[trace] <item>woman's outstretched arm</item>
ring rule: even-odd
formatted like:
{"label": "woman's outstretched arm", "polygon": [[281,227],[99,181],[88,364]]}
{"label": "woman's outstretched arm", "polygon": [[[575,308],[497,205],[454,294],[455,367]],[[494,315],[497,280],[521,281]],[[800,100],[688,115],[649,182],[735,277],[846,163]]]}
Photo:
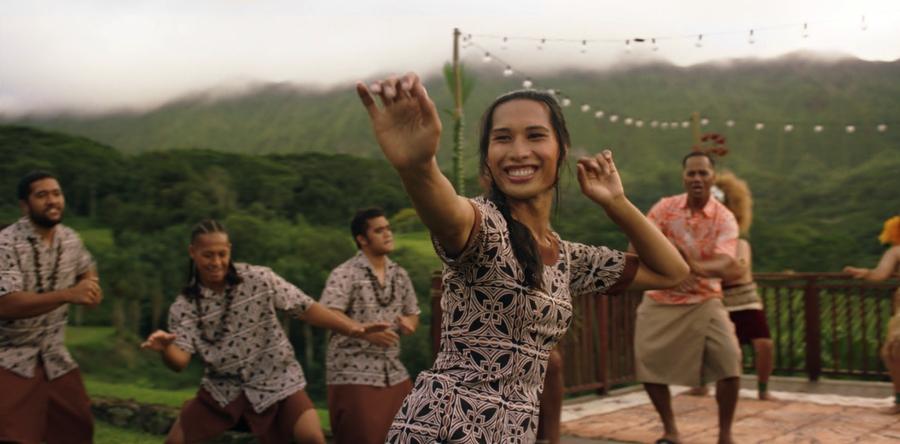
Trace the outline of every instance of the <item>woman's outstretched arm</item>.
{"label": "woman's outstretched arm", "polygon": [[591,158],[581,158],[578,162],[578,179],[583,193],[592,200],[602,206],[607,215],[626,235],[640,259],[640,264],[634,279],[628,288],[635,290],[669,288],[676,286],[688,277],[690,269],[678,251],[654,224],[647,219],[626,197],[610,151],[606,151]]}
{"label": "woman's outstretched arm", "polygon": [[[356,91],[368,113],[378,143],[387,159],[397,171],[419,217],[441,244],[448,254],[455,255],[461,252],[465,246],[475,221],[474,209],[464,198],[457,195],[451,183],[440,171],[435,157],[442,128],[437,110],[416,74],[409,73],[401,77],[393,76],[373,83],[368,89],[363,83],[356,84]],[[373,93],[378,96],[382,105],[380,109],[374,98]]]}
{"label": "woman's outstretched arm", "polygon": [[845,267],[844,272],[850,274],[856,279],[863,279],[874,282],[882,281],[890,277],[900,266],[900,244],[887,250],[882,257],[875,269],[859,268],[849,266]]}

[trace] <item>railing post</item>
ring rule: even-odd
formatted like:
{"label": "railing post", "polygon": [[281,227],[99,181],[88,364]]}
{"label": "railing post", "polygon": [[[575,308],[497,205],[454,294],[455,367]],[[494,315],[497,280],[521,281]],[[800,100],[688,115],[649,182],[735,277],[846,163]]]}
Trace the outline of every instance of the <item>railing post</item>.
{"label": "railing post", "polygon": [[822,370],[821,351],[821,325],[820,302],[816,277],[807,277],[807,280],[804,291],[805,331],[806,353],[806,369],[810,381],[818,381]]}
{"label": "railing post", "polygon": [[438,352],[440,348],[442,313],[441,305],[442,285],[442,273],[440,270],[432,271],[431,310],[432,308],[431,325],[432,347],[432,352],[433,360],[436,360]]}

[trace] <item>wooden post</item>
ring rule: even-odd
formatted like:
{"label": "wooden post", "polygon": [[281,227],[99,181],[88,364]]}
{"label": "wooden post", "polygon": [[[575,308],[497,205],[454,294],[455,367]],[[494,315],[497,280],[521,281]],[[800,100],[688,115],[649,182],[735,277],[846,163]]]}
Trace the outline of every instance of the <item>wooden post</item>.
{"label": "wooden post", "polygon": [[818,381],[822,370],[821,351],[821,333],[820,304],[818,292],[818,288],[815,277],[808,277],[803,294],[804,300],[805,321],[806,363],[806,369],[810,381]]}

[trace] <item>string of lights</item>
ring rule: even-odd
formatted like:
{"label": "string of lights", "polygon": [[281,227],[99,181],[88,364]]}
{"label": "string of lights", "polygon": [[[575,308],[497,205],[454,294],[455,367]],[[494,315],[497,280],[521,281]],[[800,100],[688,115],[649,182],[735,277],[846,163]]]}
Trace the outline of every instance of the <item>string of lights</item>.
{"label": "string of lights", "polygon": [[[518,40],[538,42],[537,49],[544,49],[549,42],[579,43],[583,53],[589,43],[614,43],[623,41],[618,39],[556,39],[525,37],[513,37],[472,34],[462,34],[463,50],[472,48],[484,54],[481,60],[485,63],[493,63],[503,66],[503,76],[520,78],[523,88],[545,90],[556,96],[564,108],[572,105],[572,99],[563,90],[547,85],[539,85],[531,76],[519,69],[514,69],[512,65],[476,42],[476,38],[501,39],[501,50],[507,49],[510,41]],[[862,130],[869,130],[883,132],[900,121],[862,122],[851,123],[832,121],[805,122],[801,121],[776,121],[765,119],[723,119],[726,127],[731,128],[744,125],[750,125],[757,131],[774,128],[790,133],[805,129],[817,133],[836,129],[852,134]],[[633,117],[637,114],[610,111],[583,101],[579,108],[581,112],[587,114],[592,112],[595,119],[605,119],[612,123],[620,122],[624,125],[639,128],[647,127],[660,130],[679,129],[689,129],[691,124],[689,119],[649,119]],[[809,37],[809,22],[805,22],[800,25],[778,25],[756,28],[768,30],[802,26],[802,37]],[[690,37],[682,35],[656,38],[650,38],[654,51],[658,49],[657,41]],[[625,39],[625,51],[630,52],[631,42],[642,43],[648,40],[643,38]],[[749,44],[755,43],[755,30],[749,30]],[[867,30],[865,16],[861,16],[860,30]],[[710,124],[710,118],[701,118],[699,124],[705,126]],[[724,31],[707,35],[733,34],[739,31]],[[702,46],[703,33],[697,37],[697,47]]]}
{"label": "string of lights", "polygon": [[756,41],[757,31],[768,31],[792,29],[797,29],[801,37],[805,39],[810,36],[810,25],[816,26],[839,22],[857,21],[859,29],[863,31],[868,30],[868,23],[864,14],[856,18],[836,18],[828,20],[807,21],[785,24],[778,24],[733,30],[662,36],[646,36],[619,38],[554,38],[509,36],[486,34],[463,34],[463,49],[474,39],[501,40],[501,50],[508,49],[511,44],[517,41],[536,43],[536,48],[540,50],[545,48],[552,43],[574,44],[579,46],[581,52],[586,52],[589,44],[624,44],[624,51],[629,52],[633,44],[650,43],[653,51],[657,51],[659,47],[659,42],[688,39],[695,40],[695,44],[698,48],[703,46],[704,37],[743,34],[748,34],[748,43],[753,45]]}

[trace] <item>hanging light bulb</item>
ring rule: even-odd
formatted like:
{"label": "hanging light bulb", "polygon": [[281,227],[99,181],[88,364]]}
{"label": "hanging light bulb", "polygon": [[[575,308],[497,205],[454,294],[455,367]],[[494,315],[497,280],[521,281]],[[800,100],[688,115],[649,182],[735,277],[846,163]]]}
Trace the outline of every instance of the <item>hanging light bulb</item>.
{"label": "hanging light bulb", "polygon": [[792,132],[794,128],[795,127],[791,124],[787,124],[786,126],[785,124],[784,131],[787,132]]}
{"label": "hanging light bulb", "polygon": [[701,48],[703,45],[702,39],[703,35],[701,33],[698,37],[697,42],[696,40],[695,45],[697,48]]}
{"label": "hanging light bulb", "polygon": [[652,121],[651,120],[650,126],[654,128],[655,128],[659,125],[658,121],[654,121],[656,120]]}
{"label": "hanging light bulb", "polygon": [[558,92],[553,89],[551,88],[552,89],[547,89],[546,92],[551,95],[554,95]]}
{"label": "hanging light bulb", "polygon": [[678,122],[670,122],[670,127],[674,129],[678,127],[679,126]]}
{"label": "hanging light bulb", "polygon": [[492,58],[489,52],[486,52],[482,60],[483,60],[484,63],[490,63],[492,60]]}
{"label": "hanging light bulb", "polygon": [[583,39],[582,44],[580,51],[583,54],[587,52],[586,44],[586,40],[584,40]]}
{"label": "hanging light bulb", "polygon": [[526,78],[526,80],[524,80],[522,85],[523,85],[524,88],[528,89],[532,88],[533,84],[530,78]]}
{"label": "hanging light bulb", "polygon": [[656,39],[654,38],[651,39],[652,43],[652,50],[655,51],[653,52],[658,51],[659,47],[656,42]]}
{"label": "hanging light bulb", "polygon": [[865,15],[863,15],[861,21],[860,27],[863,31],[867,30],[867,26],[868,27],[865,19]]}
{"label": "hanging light bulb", "polygon": [[501,48],[502,50],[506,50],[508,47],[508,41],[507,37],[503,37]]}
{"label": "hanging light bulb", "polygon": [[818,132],[822,132],[823,128],[823,126],[821,125],[815,125],[814,127],[814,131],[818,133]]}
{"label": "hanging light bulb", "polygon": [[847,125],[845,129],[847,133],[854,133],[856,128],[852,125]]}
{"label": "hanging light bulb", "polygon": [[508,66],[504,69],[503,74],[504,76],[508,77],[512,75],[513,73],[512,67]]}
{"label": "hanging light bulb", "polygon": [[572,101],[568,98],[563,98],[561,102],[561,103],[563,107],[567,107],[570,106],[571,102]]}
{"label": "hanging light bulb", "polygon": [[682,121],[681,125],[683,129],[684,128],[688,128],[690,126],[690,122],[688,121]]}
{"label": "hanging light bulb", "polygon": [[609,118],[610,122],[617,122],[618,118],[618,115],[611,115]]}
{"label": "hanging light bulb", "polygon": [[633,123],[633,119],[631,118],[627,118],[624,120],[624,124],[627,125],[632,125]]}
{"label": "hanging light bulb", "polygon": [[704,126],[708,124],[710,119],[704,118],[702,120],[701,118],[700,124]]}
{"label": "hanging light bulb", "polygon": [[598,119],[603,117],[604,113],[602,110],[599,110],[595,112],[595,118],[599,118]]}
{"label": "hanging light bulb", "polygon": [[882,132],[886,131],[887,127],[888,126],[884,124],[881,124],[877,125],[877,131]]}
{"label": "hanging light bulb", "polygon": [[541,40],[537,47],[538,50],[542,50],[546,42],[546,39],[541,39]]}
{"label": "hanging light bulb", "polygon": [[630,44],[630,40],[626,40],[625,45],[625,51],[626,53],[630,53],[632,52],[632,48]]}
{"label": "hanging light bulb", "polygon": [[590,109],[590,105],[586,104],[583,104],[580,109],[581,109],[582,112],[588,112]]}
{"label": "hanging light bulb", "polygon": [[755,125],[755,129],[758,130],[762,130],[764,128],[764,124],[762,123],[756,123]]}
{"label": "hanging light bulb", "polygon": [[809,34],[808,27],[808,23],[804,23],[802,34],[801,34],[803,38],[808,38]]}
{"label": "hanging light bulb", "polygon": [[635,127],[639,128],[643,127],[644,123],[644,121],[640,120],[638,120],[634,122]]}
{"label": "hanging light bulb", "polygon": [[733,127],[735,124],[736,123],[732,120],[728,120],[727,119],[726,124],[729,127]]}
{"label": "hanging light bulb", "polygon": [[660,125],[661,129],[667,129],[669,124],[667,123],[669,122],[662,122]]}
{"label": "hanging light bulb", "polygon": [[754,44],[756,41],[754,34],[754,31],[751,29],[749,32],[748,43],[750,44]]}

